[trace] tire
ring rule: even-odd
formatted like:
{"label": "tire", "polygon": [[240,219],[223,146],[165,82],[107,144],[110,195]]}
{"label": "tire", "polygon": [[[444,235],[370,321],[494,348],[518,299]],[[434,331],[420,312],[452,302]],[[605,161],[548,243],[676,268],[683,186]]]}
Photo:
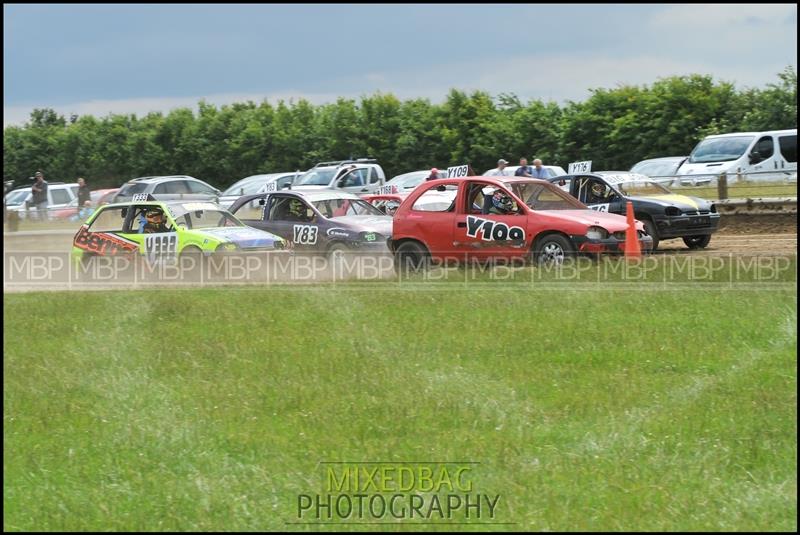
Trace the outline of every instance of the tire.
{"label": "tire", "polygon": [[659,239],[658,232],[655,225],[652,220],[647,218],[643,218],[639,220],[643,223],[645,231],[652,239],[652,247],[651,252],[655,252],[657,248],[659,243]]}
{"label": "tire", "polygon": [[545,236],[537,239],[533,251],[533,259],[536,264],[540,266],[557,265],[562,265],[567,259],[571,259],[575,254],[571,243],[567,238],[559,234],[549,234]]}
{"label": "tire", "polygon": [[428,251],[420,242],[408,241],[399,245],[395,251],[394,260],[394,265],[396,272],[403,274],[420,272],[427,269],[430,259]]}
{"label": "tire", "polygon": [[701,249],[706,247],[710,241],[712,235],[698,235],[696,236],[686,236],[682,238],[684,242],[689,249]]}
{"label": "tire", "polygon": [[335,242],[329,246],[327,250],[327,253],[330,258],[333,258],[335,255],[349,252],[351,250],[346,245],[340,242]]}

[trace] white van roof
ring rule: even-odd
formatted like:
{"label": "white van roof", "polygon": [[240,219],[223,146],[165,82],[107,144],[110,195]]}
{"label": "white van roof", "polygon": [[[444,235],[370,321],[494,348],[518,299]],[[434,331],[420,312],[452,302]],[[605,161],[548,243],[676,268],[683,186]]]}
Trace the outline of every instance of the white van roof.
{"label": "white van roof", "polygon": [[719,134],[706,136],[706,139],[711,138],[721,138],[728,137],[743,136],[747,135],[754,136],[768,134],[778,135],[789,134],[796,134],[798,129],[788,129],[786,130],[778,130],[755,132],[742,132],[723,134]]}

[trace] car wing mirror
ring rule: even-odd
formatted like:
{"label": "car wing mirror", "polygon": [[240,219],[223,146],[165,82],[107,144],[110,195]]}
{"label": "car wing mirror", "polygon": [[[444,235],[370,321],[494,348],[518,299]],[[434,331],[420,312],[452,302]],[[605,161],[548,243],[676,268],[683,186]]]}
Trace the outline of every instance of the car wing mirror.
{"label": "car wing mirror", "polygon": [[123,207],[121,210],[121,217],[124,218],[126,217],[128,212],[128,208],[127,207]]}

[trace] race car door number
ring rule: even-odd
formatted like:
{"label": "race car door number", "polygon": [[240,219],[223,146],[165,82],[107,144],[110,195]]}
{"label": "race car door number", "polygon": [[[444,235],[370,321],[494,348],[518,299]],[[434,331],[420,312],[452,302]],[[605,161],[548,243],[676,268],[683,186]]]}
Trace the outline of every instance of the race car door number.
{"label": "race car door number", "polygon": [[587,206],[591,209],[600,212],[608,212],[609,210],[610,203],[604,203],[602,204],[598,204]]}
{"label": "race car door number", "polygon": [[310,225],[293,225],[293,242],[296,243],[312,245],[316,243],[317,239],[318,227]]}

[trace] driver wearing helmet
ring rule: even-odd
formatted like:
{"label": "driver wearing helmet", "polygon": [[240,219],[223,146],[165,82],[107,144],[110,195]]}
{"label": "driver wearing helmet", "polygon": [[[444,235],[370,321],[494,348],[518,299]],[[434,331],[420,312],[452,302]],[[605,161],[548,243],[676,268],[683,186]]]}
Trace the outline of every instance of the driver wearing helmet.
{"label": "driver wearing helmet", "polygon": [[289,207],[287,215],[287,220],[298,221],[307,221],[306,210],[302,202],[298,199],[291,199],[289,202]]}
{"label": "driver wearing helmet", "polygon": [[490,207],[488,213],[492,214],[507,215],[515,212],[515,203],[511,197],[502,190],[498,189],[492,194]]}
{"label": "driver wearing helmet", "polygon": [[594,182],[591,187],[588,199],[586,204],[601,203],[606,202],[606,186],[599,182]]}
{"label": "driver wearing helmet", "polygon": [[168,232],[169,230],[166,224],[163,211],[159,208],[151,208],[146,211],[145,216],[146,222],[143,228],[143,233],[155,233]]}

